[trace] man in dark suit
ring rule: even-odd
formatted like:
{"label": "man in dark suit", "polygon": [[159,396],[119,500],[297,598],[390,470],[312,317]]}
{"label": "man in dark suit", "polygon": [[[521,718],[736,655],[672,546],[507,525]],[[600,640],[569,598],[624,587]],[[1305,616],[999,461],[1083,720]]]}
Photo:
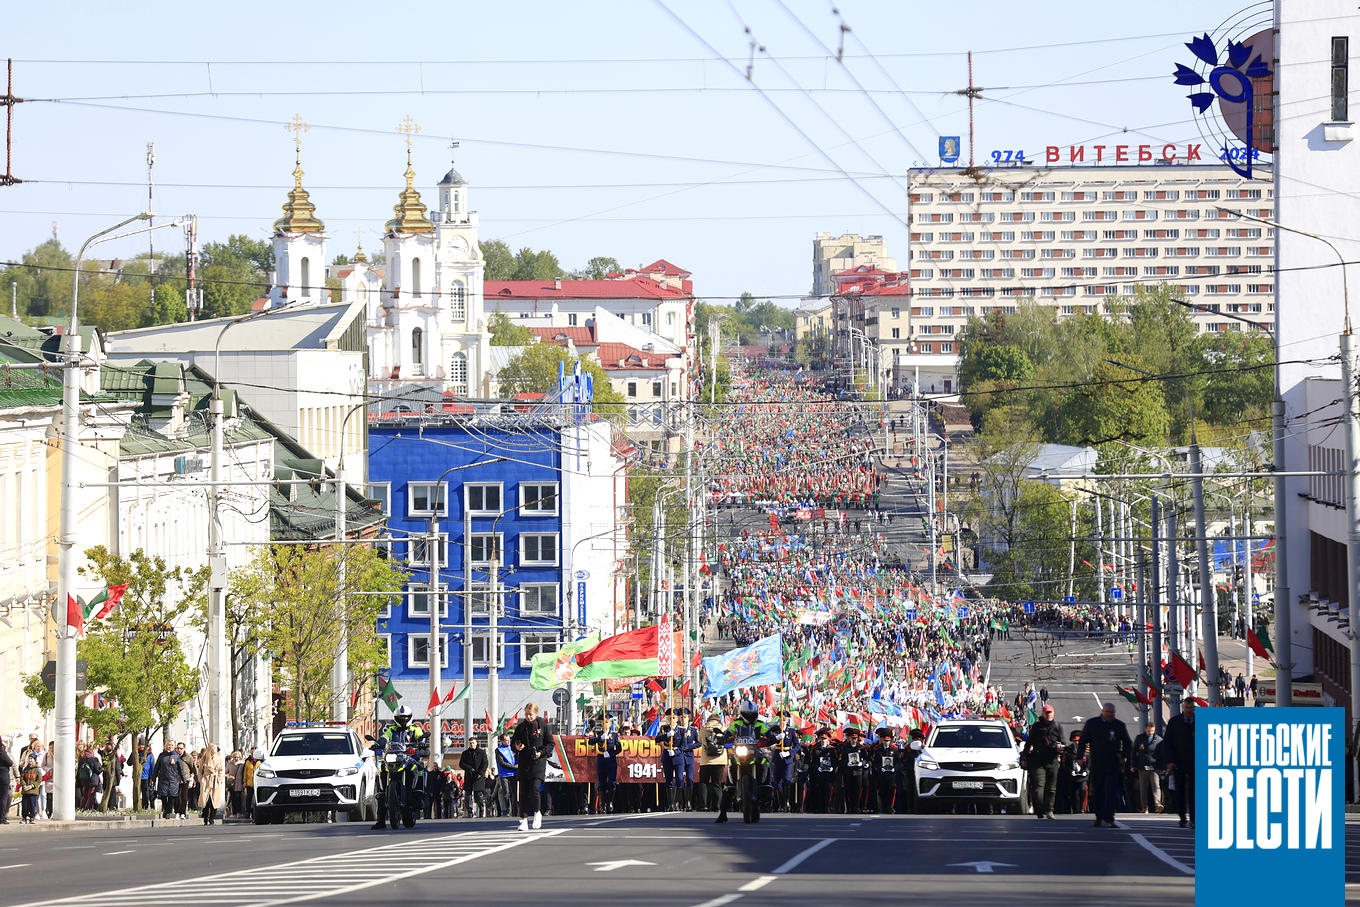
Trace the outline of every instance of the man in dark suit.
{"label": "man in dark suit", "polygon": [[1195,702],[1186,694],[1181,703],[1181,713],[1168,720],[1162,746],[1163,759],[1174,780],[1181,827],[1194,824],[1195,737]]}
{"label": "man in dark suit", "polygon": [[1101,713],[1088,721],[1083,729],[1081,744],[1083,754],[1086,758],[1089,775],[1089,794],[1095,819],[1093,824],[1098,827],[1103,823],[1115,828],[1115,813],[1122,796],[1123,777],[1127,770],[1132,749],[1132,741],[1124,723],[1115,717],[1115,706],[1108,702],[1103,705]]}

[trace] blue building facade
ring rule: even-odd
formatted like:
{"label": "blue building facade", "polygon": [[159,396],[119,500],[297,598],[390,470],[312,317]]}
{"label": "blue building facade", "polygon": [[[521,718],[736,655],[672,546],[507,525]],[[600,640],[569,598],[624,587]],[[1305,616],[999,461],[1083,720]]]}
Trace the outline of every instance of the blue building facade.
{"label": "blue building facade", "polygon": [[[570,631],[567,573],[570,552],[564,552],[566,503],[563,464],[563,431],[549,421],[509,417],[489,423],[417,417],[370,426],[369,495],[384,502],[393,557],[411,572],[404,595],[380,613],[379,633],[388,640],[393,684],[417,716],[425,716],[429,695],[431,608],[439,608],[441,666],[439,689],[444,694],[454,681],[461,689],[467,677],[465,658],[470,642],[473,667],[473,714],[479,722],[487,708],[485,679],[493,657],[499,669],[501,710],[510,715],[530,698],[546,700],[548,695],[529,690],[530,661],[535,652],[556,650]],[[493,557],[502,591],[497,640],[489,639],[492,597],[489,593]],[[444,709],[443,719],[462,721],[465,711],[462,703]]]}

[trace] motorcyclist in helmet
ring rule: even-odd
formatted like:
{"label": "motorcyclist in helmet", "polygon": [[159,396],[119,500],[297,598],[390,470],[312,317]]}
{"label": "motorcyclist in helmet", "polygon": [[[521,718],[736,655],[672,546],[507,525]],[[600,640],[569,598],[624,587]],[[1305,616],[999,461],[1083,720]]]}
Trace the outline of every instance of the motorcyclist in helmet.
{"label": "motorcyclist in helmet", "polygon": [[[381,731],[371,747],[380,761],[385,750],[392,748],[400,751],[410,746],[418,746],[425,736],[423,729],[418,725],[412,725],[413,714],[410,708],[404,704],[398,706],[393,713],[393,724],[388,725]],[[387,816],[388,810],[386,791],[380,790],[377,797],[377,820],[372,827],[373,830],[383,830],[388,824],[390,818],[390,827],[395,830],[400,827],[401,817],[396,815]],[[379,760],[378,775],[381,783],[386,784],[385,767]],[[414,771],[411,767],[401,766],[395,771]],[[407,792],[412,796],[417,796],[414,786]]]}
{"label": "motorcyclist in helmet", "polygon": [[[774,743],[774,735],[771,725],[760,720],[758,706],[753,700],[745,699],[738,706],[738,716],[721,735],[724,743],[744,744],[759,747],[768,747]],[[757,755],[758,762],[755,768],[757,785],[762,786],[766,783],[764,775],[768,766],[764,753]],[[720,823],[728,822],[727,803],[728,797],[725,795],[720,798],[720,813],[715,822]],[[729,782],[737,780],[729,776]]]}

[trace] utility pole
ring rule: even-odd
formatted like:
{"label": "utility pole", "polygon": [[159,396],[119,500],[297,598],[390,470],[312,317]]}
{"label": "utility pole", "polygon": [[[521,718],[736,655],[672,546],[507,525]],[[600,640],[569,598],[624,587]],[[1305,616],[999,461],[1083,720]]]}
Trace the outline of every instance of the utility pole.
{"label": "utility pole", "polygon": [[[1202,612],[1201,616],[1205,669],[1209,686],[1209,701],[1212,706],[1222,705],[1217,644],[1218,630],[1216,594],[1210,578],[1210,566],[1208,550],[1206,510],[1204,502],[1203,469],[1201,450],[1197,439],[1192,437],[1190,449],[1197,545],[1198,569]],[[1358,482],[1356,478],[1352,471],[1352,482]],[[1360,703],[1360,694],[1356,694],[1356,701]],[[1360,652],[1352,656],[1360,659]],[[1353,552],[1358,550],[1352,545]],[[1360,534],[1355,539],[1360,541]]]}
{"label": "utility pole", "polygon": [[[1161,550],[1162,524],[1159,498],[1154,494],[1151,499],[1152,582],[1153,640],[1152,667],[1158,682],[1162,683],[1164,676],[1161,667],[1161,656],[1163,645],[1162,603],[1163,597]],[[1163,711],[1160,706],[1154,710],[1156,728],[1159,734],[1164,730]]]}
{"label": "utility pole", "polygon": [[346,518],[343,440],[335,474],[335,513],[336,563],[339,594],[339,613],[341,617],[336,632],[340,635],[331,669],[332,721],[349,721],[347,695],[349,683],[348,668],[347,609],[347,566],[348,554],[345,543],[347,533]]}
{"label": "utility pole", "polygon": [[[1346,405],[1344,441],[1346,468],[1347,574],[1349,595],[1350,647],[1350,723],[1348,738],[1355,734],[1360,717],[1360,659],[1360,591],[1360,523],[1360,502],[1356,497],[1360,490],[1360,421],[1360,396],[1357,392],[1356,344],[1351,326],[1347,299],[1345,328],[1340,338],[1341,354],[1342,390]],[[1277,705],[1291,706],[1292,699],[1277,698]],[[1283,650],[1287,659],[1289,650],[1287,641]],[[1360,787],[1356,787],[1357,796],[1360,796]],[[1360,775],[1355,780],[1360,783]]]}
{"label": "utility pole", "polygon": [[[697,606],[695,591],[695,550],[696,516],[702,520],[702,510],[696,504],[694,481],[694,423],[695,413],[692,408],[686,423],[685,434],[686,457],[685,464],[685,496],[688,515],[686,522],[685,584],[686,594],[683,645],[683,675],[688,678],[696,638]],[[688,706],[695,692],[692,684],[684,705]]]}
{"label": "utility pole", "polygon": [[[488,669],[488,702],[487,713],[489,717],[487,749],[495,751],[495,735],[498,728],[489,723],[499,721],[498,662],[501,648],[498,644],[498,619],[501,606],[501,589],[499,579],[499,566],[501,553],[497,544],[493,541],[493,554],[489,564],[490,583],[489,634],[486,648]],[[469,726],[467,740],[471,740],[471,730]]]}
{"label": "utility pole", "polygon": [[[1253,531],[1252,508],[1252,493],[1250,479],[1247,483],[1247,502],[1244,517],[1244,530],[1245,542],[1243,554],[1243,573],[1244,579],[1243,606],[1246,617],[1245,628],[1255,630],[1255,601],[1252,556],[1251,550]],[[1254,653],[1243,633],[1246,662],[1246,679],[1250,680],[1254,673]]]}
{"label": "utility pole", "polygon": [[[440,614],[443,598],[440,564],[440,538],[437,521],[442,502],[447,508],[447,494],[441,491],[444,486],[442,482],[435,486],[435,497],[426,538],[426,552],[429,574],[427,593],[430,626],[427,650],[429,669],[428,687],[431,699],[438,702],[434,694],[438,691],[441,675],[442,660],[440,632],[441,628]],[[430,714],[430,759],[437,765],[442,763],[442,736],[437,707]],[[443,493],[443,501],[438,497]]]}
{"label": "utility pole", "polygon": [[1168,588],[1167,603],[1170,632],[1169,646],[1173,655],[1179,655],[1183,650],[1181,637],[1183,628],[1179,604],[1180,600],[1179,593],[1180,569],[1178,547],[1178,528],[1177,513],[1173,503],[1167,514],[1168,560]]}
{"label": "utility pole", "polygon": [[[1143,560],[1139,559],[1137,566],[1136,614],[1138,622],[1136,634],[1138,649],[1139,676],[1138,687],[1143,699],[1151,699],[1148,695],[1147,671],[1148,661],[1146,630],[1146,601]],[[1147,722],[1149,706],[1146,702],[1140,705],[1140,724],[1145,726]]]}
{"label": "utility pole", "polygon": [[[472,608],[474,600],[472,579],[471,556],[472,521],[469,507],[464,506],[463,556],[463,613],[464,619],[463,634],[463,661],[465,685],[471,689],[474,680]],[[466,748],[473,732],[474,710],[472,693],[469,691],[464,700],[464,730],[463,741]],[[495,546],[495,539],[493,534],[491,542]]]}
{"label": "utility pole", "polygon": [[1097,602],[1103,607],[1105,600],[1105,586],[1103,574],[1104,544],[1103,501],[1097,496],[1093,501],[1095,508],[1097,545],[1096,546],[1096,562],[1094,571],[1096,580],[1096,594]]}
{"label": "utility pole", "polygon": [[[148,275],[150,308],[153,312],[155,308],[155,290],[156,266],[154,252],[154,231],[148,231]],[[146,209],[149,212],[154,212],[154,164],[155,160],[154,143],[148,142],[147,147],[147,171],[148,205]]]}

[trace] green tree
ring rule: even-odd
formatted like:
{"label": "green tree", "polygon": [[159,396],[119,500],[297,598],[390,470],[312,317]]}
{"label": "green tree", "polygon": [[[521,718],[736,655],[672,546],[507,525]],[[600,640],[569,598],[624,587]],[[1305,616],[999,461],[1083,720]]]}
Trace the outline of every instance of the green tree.
{"label": "green tree", "polygon": [[560,365],[566,374],[572,374],[577,363],[592,376],[595,402],[594,412],[607,415],[620,415],[623,411],[624,398],[613,386],[607,374],[600,364],[583,354],[574,355],[564,346],[540,343],[529,346],[509,361],[499,374],[501,396],[509,398],[522,393],[536,393],[549,394],[556,391]]}
{"label": "green tree", "polygon": [[623,269],[615,257],[596,256],[591,258],[584,267],[572,273],[571,276],[576,279],[605,279],[610,273],[621,273]]}
{"label": "green tree", "polygon": [[515,257],[505,242],[501,240],[484,240],[479,243],[479,248],[484,261],[484,280],[502,281],[514,279],[515,267]]}
{"label": "green tree", "polygon": [[1198,418],[1211,424],[1230,425],[1235,423],[1257,421],[1268,423],[1273,390],[1274,348],[1269,336],[1264,333],[1230,332],[1201,335],[1195,339],[1192,370],[1209,374],[1203,382],[1202,403]]}
{"label": "green tree", "polygon": [[1060,405],[1059,421],[1063,427],[1059,441],[1067,444],[1096,445],[1115,440],[1125,440],[1142,445],[1159,446],[1167,444],[1171,425],[1160,381],[1153,379],[1141,380],[1138,375],[1110,362],[1102,362],[1097,367],[1090,383],[1067,391]]}
{"label": "green tree", "polygon": [[511,280],[553,280],[563,275],[564,271],[557,258],[552,252],[546,250],[536,251],[524,246],[515,255],[515,267]]}
{"label": "green tree", "polygon": [[269,276],[274,266],[272,246],[263,240],[254,240],[242,235],[231,235],[225,243],[211,242],[203,246],[199,271],[203,290],[203,317],[207,318],[245,314],[254,302],[269,290]]}
{"label": "green tree", "polygon": [[18,311],[23,316],[35,319],[53,318],[70,312],[71,284],[73,257],[54,236],[22,255],[19,263],[5,269],[0,279],[6,304],[11,292],[11,283],[17,290]]}
{"label": "green tree", "polygon": [[[187,623],[202,619],[208,576],[207,567],[194,571],[179,567],[169,568],[161,557],[149,556],[139,548],[123,559],[100,545],[85,551],[89,565],[79,571],[106,586],[128,585],[119,605],[104,619],[88,623],[86,638],[77,642],[77,657],[86,663],[86,689],[101,692],[99,709],[88,705],[83,697],[76,700],[76,719],[93,729],[98,739],[119,745],[135,734],[149,739],[151,732],[164,729],[183,712],[184,706],[199,690],[199,671],[190,666],[177,631]],[[46,691],[39,676],[25,677],[25,690],[44,710],[55,707],[55,695]],[[112,784],[106,786],[101,808],[108,809],[112,796]],[[141,775],[134,771],[134,795]]]}
{"label": "green tree", "polygon": [[487,325],[491,335],[490,346],[527,346],[534,342],[535,336],[529,328],[515,323],[507,316],[498,310],[489,317]]}
{"label": "green tree", "polygon": [[[291,691],[292,717],[297,720],[321,720],[329,716],[330,670],[337,657],[341,629],[347,641],[348,668],[352,676],[365,677],[384,665],[385,650],[377,634],[377,619],[385,596],[371,593],[399,593],[405,579],[403,572],[367,545],[348,544],[311,549],[301,546],[269,546],[257,550],[249,565],[232,576],[229,594],[238,598],[238,606],[250,614],[249,633],[258,639],[265,654],[274,662],[280,684]],[[343,557],[347,584],[340,585],[338,564]]]}

